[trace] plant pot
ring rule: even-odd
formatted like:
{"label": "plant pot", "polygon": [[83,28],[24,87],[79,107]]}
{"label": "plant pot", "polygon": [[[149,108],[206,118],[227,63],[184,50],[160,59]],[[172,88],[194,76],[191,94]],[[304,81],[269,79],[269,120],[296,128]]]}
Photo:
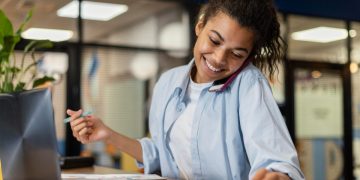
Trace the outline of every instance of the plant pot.
{"label": "plant pot", "polygon": [[2,163],[3,177],[5,179],[60,179],[60,169],[58,164],[57,143],[55,132],[53,108],[51,97],[51,93],[49,89],[36,89],[17,93],[0,94],[0,158]]}

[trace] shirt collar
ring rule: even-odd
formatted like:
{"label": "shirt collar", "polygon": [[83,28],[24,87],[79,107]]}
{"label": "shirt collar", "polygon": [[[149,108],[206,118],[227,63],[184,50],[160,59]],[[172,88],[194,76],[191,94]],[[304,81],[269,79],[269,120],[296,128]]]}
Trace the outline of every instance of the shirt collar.
{"label": "shirt collar", "polygon": [[175,93],[176,93],[181,96],[179,97],[184,97],[184,95],[186,91],[189,81],[190,81],[191,71],[194,65],[194,57],[186,66],[184,73],[180,74],[180,77],[178,78],[176,78],[175,85]]}

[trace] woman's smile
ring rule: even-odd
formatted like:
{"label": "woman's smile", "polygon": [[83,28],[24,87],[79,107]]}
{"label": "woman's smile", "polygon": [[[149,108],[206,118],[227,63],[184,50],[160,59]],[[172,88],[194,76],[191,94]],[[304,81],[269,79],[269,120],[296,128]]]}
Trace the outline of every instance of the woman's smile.
{"label": "woman's smile", "polygon": [[225,70],[226,69],[217,66],[210,62],[206,57],[202,56],[203,57],[203,61],[205,62],[204,64],[208,69],[209,70],[213,73],[219,73]]}

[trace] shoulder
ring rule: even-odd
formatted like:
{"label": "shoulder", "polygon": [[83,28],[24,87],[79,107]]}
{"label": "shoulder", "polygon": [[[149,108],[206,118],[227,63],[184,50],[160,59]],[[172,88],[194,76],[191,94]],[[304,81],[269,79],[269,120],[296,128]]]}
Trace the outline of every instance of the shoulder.
{"label": "shoulder", "polygon": [[184,76],[186,73],[187,68],[186,65],[182,65],[184,66],[179,66],[168,70],[162,73],[158,81],[158,84],[164,83],[171,82],[180,78],[180,76]]}
{"label": "shoulder", "polygon": [[179,85],[181,81],[186,75],[187,68],[186,65],[182,65],[184,66],[179,66],[168,70],[162,73],[160,77],[157,81],[154,88],[154,92],[160,92],[169,91],[172,89],[173,89]]}
{"label": "shoulder", "polygon": [[252,85],[256,83],[267,83],[267,79],[264,75],[257,67],[252,64],[249,64],[239,75],[238,79],[238,83],[242,85],[248,85],[246,86]]}

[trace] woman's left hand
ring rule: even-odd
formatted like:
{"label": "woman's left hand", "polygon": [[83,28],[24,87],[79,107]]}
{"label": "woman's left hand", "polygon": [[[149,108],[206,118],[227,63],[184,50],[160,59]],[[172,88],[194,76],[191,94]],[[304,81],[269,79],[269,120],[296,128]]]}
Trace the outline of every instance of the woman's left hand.
{"label": "woman's left hand", "polygon": [[259,170],[258,170],[253,178],[253,180],[290,180],[289,176],[288,176],[285,174],[278,172],[269,171],[265,169],[261,169]]}

